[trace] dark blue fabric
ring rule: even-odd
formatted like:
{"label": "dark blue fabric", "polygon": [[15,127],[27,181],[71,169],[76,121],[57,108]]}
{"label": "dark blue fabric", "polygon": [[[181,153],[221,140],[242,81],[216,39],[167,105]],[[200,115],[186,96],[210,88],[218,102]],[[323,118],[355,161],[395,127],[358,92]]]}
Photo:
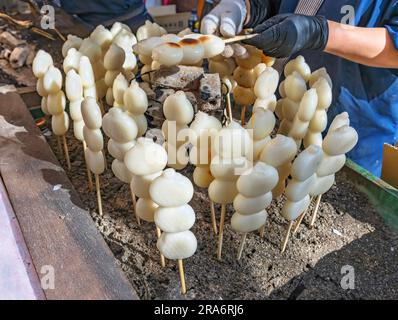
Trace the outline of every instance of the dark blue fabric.
{"label": "dark blue fabric", "polygon": [[[394,144],[398,137],[398,69],[386,69],[363,66],[326,53],[312,52],[302,52],[312,70],[325,66],[332,77],[334,85],[333,92],[334,96],[333,103],[328,113],[330,122],[336,115],[344,111],[349,113],[352,126],[359,132],[359,142],[355,149],[348,154],[350,158],[376,175],[380,176],[381,170],[383,143]],[[398,50],[398,0],[326,0],[317,14],[326,16],[330,20],[340,22],[345,14],[340,12],[343,5],[352,5],[356,11],[355,25],[363,27],[386,27]],[[299,0],[282,0],[280,13],[294,12]]]}
{"label": "dark blue fabric", "polygon": [[143,0],[84,0],[86,1],[78,0],[61,0],[61,5],[67,13],[76,15],[89,24],[95,26],[99,24],[103,24],[108,21],[124,15],[137,9],[142,8],[137,16],[131,18],[126,21],[120,21],[130,25],[134,30],[134,27],[139,26],[145,22],[145,20],[150,18],[145,8]]}

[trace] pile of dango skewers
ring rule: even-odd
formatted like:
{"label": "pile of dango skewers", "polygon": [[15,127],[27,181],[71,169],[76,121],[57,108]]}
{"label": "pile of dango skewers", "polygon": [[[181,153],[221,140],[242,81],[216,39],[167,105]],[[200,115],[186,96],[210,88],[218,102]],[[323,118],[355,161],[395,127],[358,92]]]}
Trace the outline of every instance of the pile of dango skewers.
{"label": "pile of dango skewers", "polygon": [[[273,60],[254,47],[246,46],[244,54],[236,58],[223,56],[226,40],[216,36],[190,33],[169,34],[159,25],[147,21],[134,35],[128,26],[116,22],[110,30],[100,25],[85,40],[70,34],[62,48],[64,77],[61,71],[55,67],[51,56],[40,49],[33,62],[33,71],[37,78],[37,90],[42,98],[42,111],[52,117],[52,131],[63,139],[68,168],[70,164],[65,136],[72,118],[74,137],[80,141],[86,162],[89,188],[93,188],[91,174],[94,174],[99,213],[103,214],[99,176],[106,170],[105,149],[114,158],[111,169],[118,179],[130,185],[134,212],[138,225],[143,221],[155,223],[158,249],[162,266],[166,266],[166,259],[178,261],[182,292],[187,293],[183,261],[192,256],[197,250],[197,239],[190,230],[195,222],[195,212],[189,204],[194,194],[194,186],[208,190],[212,229],[218,240],[215,250],[221,261],[225,222],[228,220],[226,206],[232,204],[234,211],[230,221],[232,230],[243,234],[237,257],[241,258],[248,233],[259,230],[262,238],[268,215],[267,210],[273,200],[283,196],[286,200],[280,213],[288,222],[286,235],[281,242],[281,252],[285,251],[291,233],[295,233],[309,210],[312,199],[316,199],[310,225],[314,224],[322,195],[333,186],[336,173],[345,165],[346,155],[357,143],[358,135],[350,125],[348,113],[339,114],[332,122],[324,139],[322,134],[327,128],[327,111],[332,102],[332,81],[324,68],[312,72],[302,55],[291,61],[284,68],[284,81],[280,82],[280,74],[272,68]],[[177,91],[166,98],[163,108],[165,119],[162,129],[165,143],[161,145],[146,136],[148,125],[145,113],[148,107],[148,97],[137,81],[139,75],[151,85],[150,73],[154,70],[181,65],[201,66],[208,59],[210,72],[218,73],[224,85],[223,92],[226,96],[226,121],[224,125],[215,117],[200,111],[195,114],[193,106],[183,91]],[[190,163],[195,166],[192,182],[179,172]],[[232,95],[242,110],[240,122],[233,118]],[[220,219],[217,223],[215,204],[221,205]],[[253,110],[246,124],[246,113],[251,105]],[[103,132],[109,139],[106,147]],[[69,104],[69,115],[65,110]]]}

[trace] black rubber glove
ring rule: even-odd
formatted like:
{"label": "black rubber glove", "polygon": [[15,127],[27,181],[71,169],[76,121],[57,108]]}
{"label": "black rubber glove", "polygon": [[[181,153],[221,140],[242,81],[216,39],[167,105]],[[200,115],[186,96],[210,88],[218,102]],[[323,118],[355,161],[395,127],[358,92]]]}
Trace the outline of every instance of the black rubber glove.
{"label": "black rubber glove", "polygon": [[268,55],[272,57],[281,58],[289,57],[303,50],[318,50],[323,51],[327,44],[329,35],[329,29],[327,19],[322,16],[309,16],[293,14],[281,14],[271,18],[254,28],[254,33],[259,33],[259,35],[243,42],[257,47],[262,50]]}
{"label": "black rubber glove", "polygon": [[250,4],[250,20],[245,24],[244,28],[253,28],[258,25],[262,23],[269,18],[276,15],[279,11],[281,0],[249,0]]}

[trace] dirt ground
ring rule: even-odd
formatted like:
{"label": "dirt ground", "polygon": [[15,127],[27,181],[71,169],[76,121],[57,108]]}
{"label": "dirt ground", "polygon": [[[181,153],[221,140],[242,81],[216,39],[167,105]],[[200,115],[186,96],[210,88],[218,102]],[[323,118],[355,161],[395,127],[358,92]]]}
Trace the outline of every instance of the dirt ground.
{"label": "dirt ground", "polygon": [[[94,220],[137,293],[143,299],[398,299],[398,234],[387,227],[364,195],[358,192],[348,180],[344,172],[337,174],[337,183],[322,199],[318,219],[313,229],[307,229],[307,223],[301,226],[298,233],[292,237],[284,254],[280,253],[280,243],[285,233],[287,224],[278,213],[283,204],[283,198],[273,202],[268,211],[269,215],[264,238],[260,238],[258,233],[249,233],[241,260],[237,261],[236,256],[241,236],[230,229],[229,223],[233,208],[228,206],[223,251],[223,262],[216,259],[216,239],[211,229],[208,198],[205,190],[196,189],[191,203],[197,215],[197,220],[192,230],[198,239],[198,250],[194,256],[184,261],[188,292],[185,298],[179,294],[180,286],[177,267],[175,261],[167,261],[167,268],[160,268],[159,253],[156,248],[156,237],[154,223],[144,223],[139,228],[133,213],[129,187],[114,177],[110,169],[112,159],[108,154],[108,169],[101,177],[104,214],[102,218],[97,214],[95,192],[88,192],[85,167],[81,146],[70,132],[68,137],[72,167],[68,175]],[[342,267],[348,265],[354,268],[355,290],[343,290],[340,283],[343,276]],[[66,167],[62,154],[58,151],[55,136],[49,136],[48,141],[61,163]],[[192,166],[182,172],[192,179]]]}

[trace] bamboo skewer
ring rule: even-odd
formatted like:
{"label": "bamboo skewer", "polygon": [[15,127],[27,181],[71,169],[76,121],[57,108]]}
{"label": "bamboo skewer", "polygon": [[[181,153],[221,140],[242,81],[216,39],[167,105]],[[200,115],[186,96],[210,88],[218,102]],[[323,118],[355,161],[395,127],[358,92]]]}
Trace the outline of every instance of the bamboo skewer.
{"label": "bamboo skewer", "polygon": [[223,40],[225,44],[233,43],[235,42],[239,42],[245,40],[247,40],[257,36],[259,34],[249,34],[245,35],[238,35],[234,37],[228,38],[224,38]]}
{"label": "bamboo skewer", "polygon": [[281,253],[284,253],[290,236],[291,231],[294,221],[290,221],[288,227],[284,240],[281,247]]}
{"label": "bamboo skewer", "polygon": [[244,126],[245,124],[245,118],[247,106],[242,106],[241,111],[241,125]]}
{"label": "bamboo skewer", "polygon": [[260,238],[263,238],[265,233],[265,223],[259,230],[260,234]]}
{"label": "bamboo skewer", "polygon": [[233,117],[232,116],[232,112],[231,99],[230,92],[228,92],[226,96],[227,108],[227,114],[228,122],[232,122],[231,121]]}
{"label": "bamboo skewer", "polygon": [[100,187],[99,175],[97,174],[95,174],[95,179],[96,189],[97,199],[99,215],[102,216],[103,216],[102,203]]}
{"label": "bamboo skewer", "polygon": [[308,212],[310,208],[313,198],[311,198],[309,207],[305,210],[303,214],[300,216],[295,225],[293,229],[293,230],[292,234],[294,235],[298,231],[299,227],[301,224],[304,218]]}
{"label": "bamboo skewer", "polygon": [[178,267],[180,276],[181,286],[181,292],[184,296],[185,295],[187,291],[186,289],[185,274],[184,275],[183,261],[184,260],[180,259],[178,261]]}
{"label": "bamboo skewer", "polygon": [[[86,167],[87,174],[88,180],[88,187],[89,191],[92,191],[93,189],[93,184],[91,172],[88,166],[85,156],[84,156]],[[83,150],[85,155],[85,151],[87,147],[87,146],[86,142],[83,139]]]}
{"label": "bamboo skewer", "polygon": [[210,200],[210,207],[211,217],[212,227],[215,235],[217,235],[218,234],[216,218],[215,211],[214,202]]}
{"label": "bamboo skewer", "polygon": [[310,223],[310,227],[311,229],[314,225],[316,219],[320,204],[322,196],[323,195],[319,195],[317,198],[314,210]]}
{"label": "bamboo skewer", "polygon": [[245,243],[247,235],[247,233],[244,233],[242,237],[240,246],[238,251],[237,260],[240,260],[241,258]]}
{"label": "bamboo skewer", "polygon": [[[165,267],[166,266],[165,259],[164,255],[162,254],[160,254],[160,262],[162,267]],[[161,232],[160,228],[156,226],[156,233],[158,240],[161,236]]]}
{"label": "bamboo skewer", "polygon": [[221,215],[220,219],[219,232],[218,237],[219,235],[218,242],[218,249],[217,254],[218,260],[221,260],[222,252],[223,239],[223,235],[225,219],[226,210],[226,206],[227,205],[223,204],[221,206]]}
{"label": "bamboo skewer", "polygon": [[69,154],[67,143],[66,137],[64,134],[62,137],[63,142],[64,154],[66,161],[68,169],[69,170],[71,170],[71,164]]}
{"label": "bamboo skewer", "polygon": [[137,202],[135,193],[134,193],[132,189],[131,191],[131,195],[133,204],[133,208],[134,212],[137,222],[138,226],[141,226],[141,222],[140,218],[137,213],[136,208],[136,206]]}

